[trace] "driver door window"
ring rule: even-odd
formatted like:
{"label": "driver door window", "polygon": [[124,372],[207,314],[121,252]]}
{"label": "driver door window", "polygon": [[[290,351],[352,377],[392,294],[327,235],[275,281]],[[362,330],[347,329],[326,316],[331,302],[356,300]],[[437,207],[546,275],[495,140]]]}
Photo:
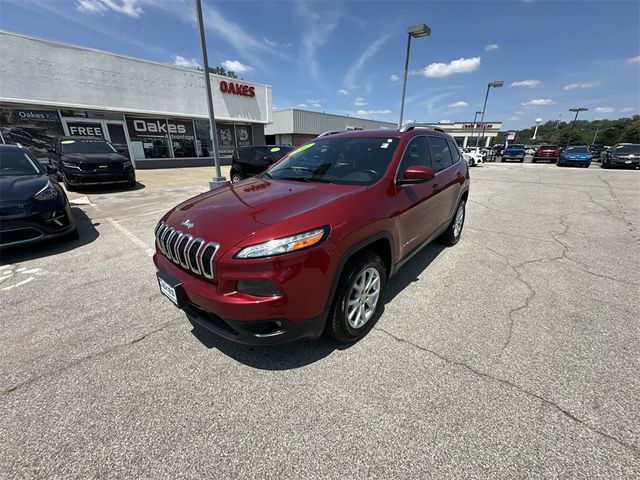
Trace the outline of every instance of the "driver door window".
{"label": "driver door window", "polygon": [[420,166],[430,168],[432,167],[429,149],[425,137],[420,136],[418,137],[414,137],[409,143],[406,148],[401,161],[398,173],[398,177],[401,178],[405,169],[411,166]]}

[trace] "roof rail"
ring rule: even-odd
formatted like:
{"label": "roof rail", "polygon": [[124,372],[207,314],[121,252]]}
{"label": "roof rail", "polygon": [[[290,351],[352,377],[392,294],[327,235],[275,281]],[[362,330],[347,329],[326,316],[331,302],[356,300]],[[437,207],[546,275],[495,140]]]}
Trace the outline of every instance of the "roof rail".
{"label": "roof rail", "polygon": [[424,129],[433,130],[441,132],[446,133],[444,129],[428,124],[404,124],[399,130],[401,133],[412,130],[417,129]]}
{"label": "roof rail", "polygon": [[315,138],[318,138],[328,136],[349,131],[350,130],[331,130],[322,133]]}

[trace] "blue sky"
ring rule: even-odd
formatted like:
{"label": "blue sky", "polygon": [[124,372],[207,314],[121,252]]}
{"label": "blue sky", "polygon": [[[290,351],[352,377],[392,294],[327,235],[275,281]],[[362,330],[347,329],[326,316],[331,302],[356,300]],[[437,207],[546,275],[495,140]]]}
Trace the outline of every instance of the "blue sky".
{"label": "blue sky", "polygon": [[[504,80],[505,88],[491,90],[486,121],[505,121],[505,128],[520,128],[532,125],[536,118],[569,120],[571,107],[589,107],[581,118],[620,118],[640,113],[640,1],[546,1],[542,0],[414,2],[386,1],[221,1],[203,0],[210,65],[224,64],[237,70],[243,78],[272,85],[274,109],[295,107],[397,122],[408,25],[428,23],[433,35],[412,41],[405,119],[422,122],[471,120],[475,111],[481,109],[488,81]],[[199,39],[194,24],[194,4],[192,0],[0,0],[0,25],[2,29],[166,63],[190,66],[200,63]]]}

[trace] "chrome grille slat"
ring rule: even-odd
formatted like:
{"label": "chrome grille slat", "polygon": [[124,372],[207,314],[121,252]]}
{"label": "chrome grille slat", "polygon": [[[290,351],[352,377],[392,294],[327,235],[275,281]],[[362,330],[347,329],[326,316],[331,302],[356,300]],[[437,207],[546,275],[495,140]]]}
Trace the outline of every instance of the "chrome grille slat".
{"label": "chrome grille slat", "polygon": [[215,256],[219,249],[219,244],[215,242],[208,242],[204,239],[199,237],[194,239],[192,235],[183,232],[160,221],[154,230],[154,233],[157,243],[159,249],[169,260],[185,269],[209,279],[215,279],[215,273],[214,262]]}

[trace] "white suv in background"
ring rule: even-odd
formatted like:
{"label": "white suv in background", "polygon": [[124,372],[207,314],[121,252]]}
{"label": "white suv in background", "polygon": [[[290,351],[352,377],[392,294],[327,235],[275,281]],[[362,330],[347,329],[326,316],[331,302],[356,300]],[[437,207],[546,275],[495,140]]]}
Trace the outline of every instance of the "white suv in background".
{"label": "white suv in background", "polygon": [[462,149],[464,157],[469,167],[476,166],[479,164],[484,163],[486,159],[486,154],[479,148],[465,148]]}

